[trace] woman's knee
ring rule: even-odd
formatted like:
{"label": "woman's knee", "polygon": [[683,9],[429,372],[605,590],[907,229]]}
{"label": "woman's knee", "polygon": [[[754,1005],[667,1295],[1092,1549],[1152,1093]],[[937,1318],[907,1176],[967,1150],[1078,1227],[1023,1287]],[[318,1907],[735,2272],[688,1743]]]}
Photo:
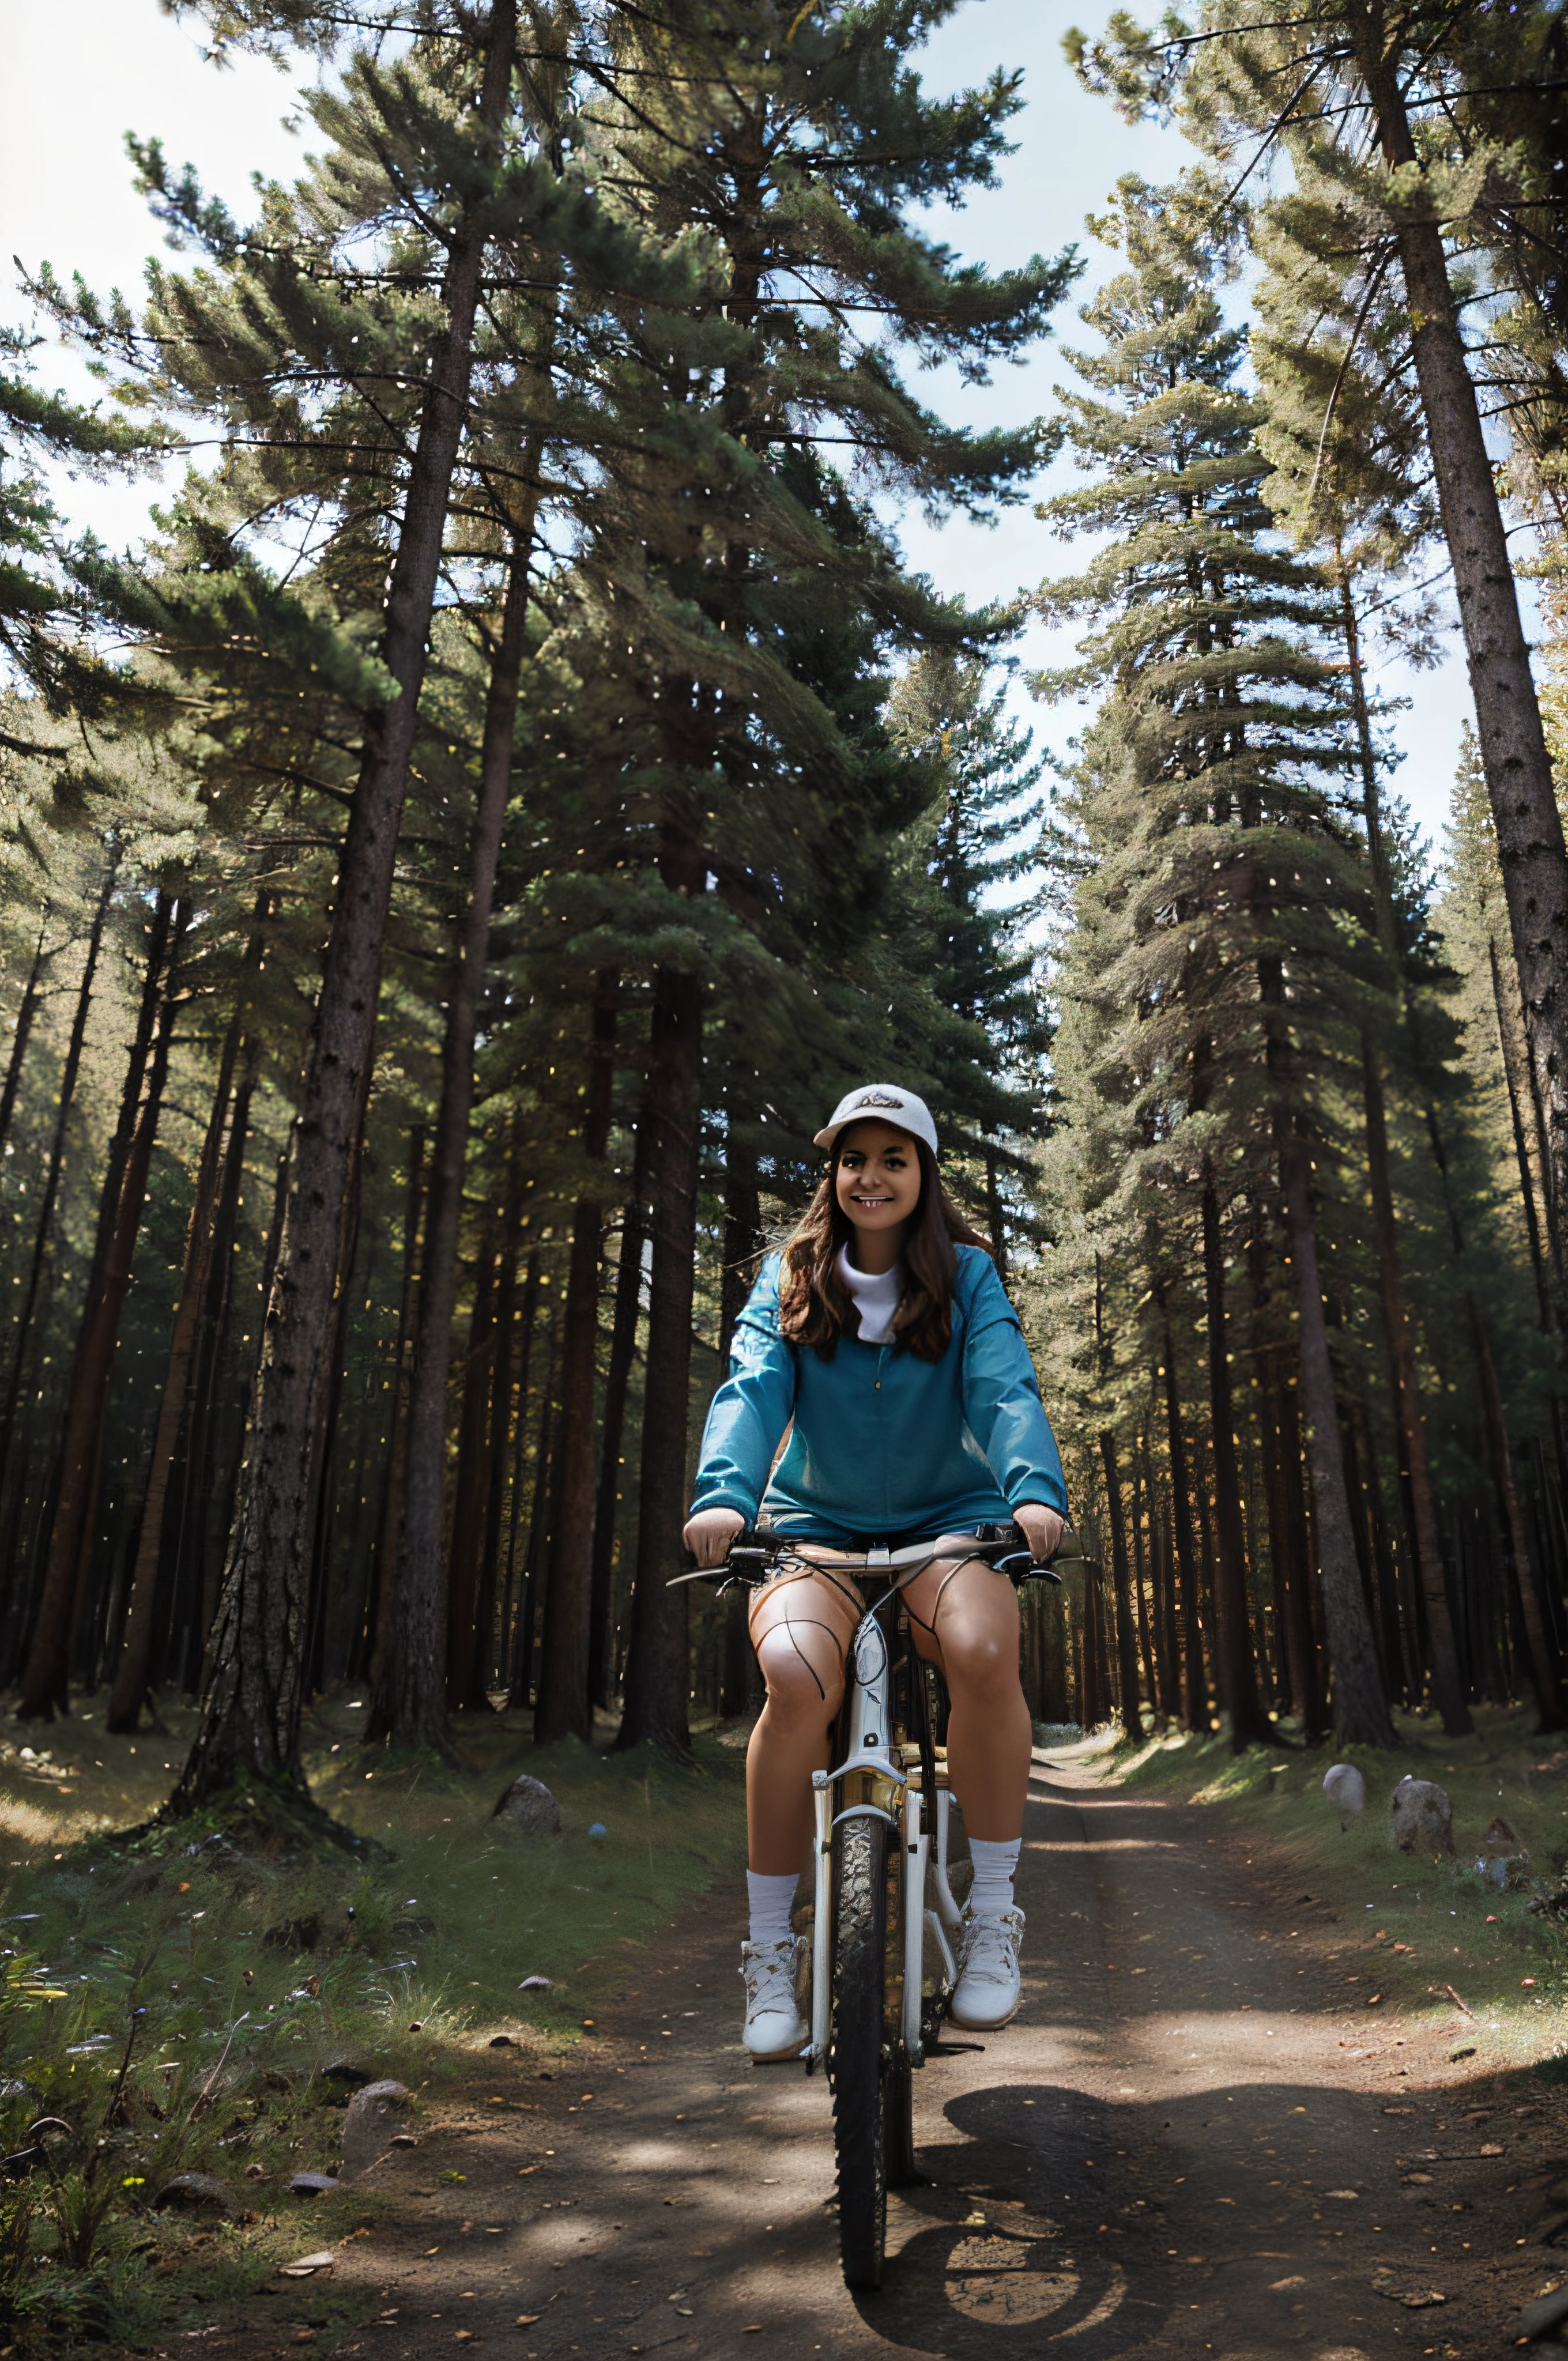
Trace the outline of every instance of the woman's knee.
{"label": "woman's knee", "polygon": [[755,1643],[757,1658],[767,1692],[769,1708],[775,1721],[818,1723],[835,1709],[842,1686],[842,1670],[827,1648],[801,1647],[785,1626],[778,1626],[760,1635]]}
{"label": "woman's knee", "polygon": [[956,1700],[975,1697],[1003,1699],[1020,1686],[1020,1652],[1017,1633],[995,1628],[989,1622],[974,1626],[955,1618],[954,1627],[942,1631],[941,1641],[947,1682]]}

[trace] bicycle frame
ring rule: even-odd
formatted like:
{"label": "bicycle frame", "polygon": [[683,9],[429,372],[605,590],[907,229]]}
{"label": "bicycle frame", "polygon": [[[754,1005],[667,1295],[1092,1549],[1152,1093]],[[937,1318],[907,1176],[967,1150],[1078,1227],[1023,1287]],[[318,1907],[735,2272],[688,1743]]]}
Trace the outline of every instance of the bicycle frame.
{"label": "bicycle frame", "polygon": [[[860,1620],[847,1665],[850,1749],[840,1765],[813,1773],[815,1823],[812,2004],[811,2039],[803,2056],[808,2071],[827,2055],[829,2030],[832,1829],[844,1820],[871,1817],[883,1818],[900,1843],[904,1873],[902,2035],[911,2065],[923,2064],[923,1993],[927,1937],[935,1939],[948,1989],[956,1982],[956,1963],[947,1933],[958,1927],[961,1916],[951,1894],[947,1867],[950,1806],[944,1761],[937,1770],[935,1910],[926,1907],[931,1836],[918,1747],[893,1744],[892,1660],[878,1613],[886,1593]],[[912,1573],[949,1555],[957,1564],[972,1552],[937,1553],[917,1545],[896,1552],[874,1548],[839,1570],[858,1573]],[[831,1807],[836,1788],[848,1799],[836,1814]]]}

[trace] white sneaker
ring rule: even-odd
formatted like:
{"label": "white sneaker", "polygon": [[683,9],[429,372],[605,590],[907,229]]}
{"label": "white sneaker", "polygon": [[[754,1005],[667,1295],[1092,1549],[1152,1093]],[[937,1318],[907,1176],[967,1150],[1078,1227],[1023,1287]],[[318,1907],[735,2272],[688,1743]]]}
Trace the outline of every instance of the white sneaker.
{"label": "white sneaker", "polygon": [[743,2038],[746,2048],[757,2063],[796,2058],[809,2040],[809,2028],[801,2010],[798,1991],[800,1970],[807,1948],[804,1937],[794,1936],[768,1944],[743,1943],[740,1971],[746,1984],[746,2008]]}
{"label": "white sneaker", "polygon": [[1004,2026],[1015,2013],[1020,2004],[1020,1974],[1018,1956],[1025,1923],[1024,1912],[1014,1907],[1002,1914],[981,1916],[966,1916],[959,1931],[959,1976],[949,2006],[950,2021],[962,2030],[994,2031]]}

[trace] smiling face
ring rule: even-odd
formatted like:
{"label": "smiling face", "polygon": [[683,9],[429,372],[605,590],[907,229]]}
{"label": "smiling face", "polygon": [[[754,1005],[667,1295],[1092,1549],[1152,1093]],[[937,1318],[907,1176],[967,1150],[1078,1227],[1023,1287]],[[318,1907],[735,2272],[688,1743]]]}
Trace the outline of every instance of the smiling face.
{"label": "smiling face", "polygon": [[906,1225],[917,1211],[923,1180],[916,1144],[909,1135],[883,1121],[863,1121],[851,1126],[844,1135],[835,1180],[837,1202],[855,1233],[850,1255],[856,1267],[872,1272],[893,1268]]}

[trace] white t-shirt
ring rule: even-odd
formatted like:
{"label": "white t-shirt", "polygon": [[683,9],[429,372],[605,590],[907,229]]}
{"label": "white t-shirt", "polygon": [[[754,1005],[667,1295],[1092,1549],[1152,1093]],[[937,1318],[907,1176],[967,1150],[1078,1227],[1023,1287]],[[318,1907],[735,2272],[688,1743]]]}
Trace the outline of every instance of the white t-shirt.
{"label": "white t-shirt", "polygon": [[876,1345],[894,1342],[894,1323],[902,1291],[903,1273],[901,1262],[883,1275],[861,1272],[850,1261],[847,1246],[840,1247],[836,1268],[860,1314],[860,1340]]}

